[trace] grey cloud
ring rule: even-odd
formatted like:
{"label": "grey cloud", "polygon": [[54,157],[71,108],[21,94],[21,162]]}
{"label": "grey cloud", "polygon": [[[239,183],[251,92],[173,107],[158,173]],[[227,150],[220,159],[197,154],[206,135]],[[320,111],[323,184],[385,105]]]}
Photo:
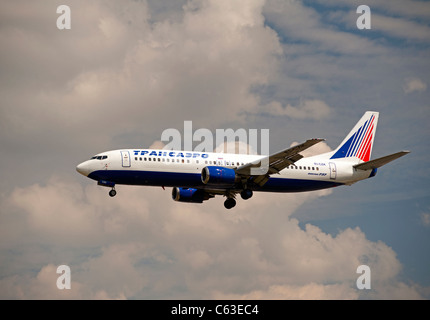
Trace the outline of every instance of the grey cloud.
{"label": "grey cloud", "polygon": [[[404,79],[412,75],[427,84],[425,54],[404,60],[403,53],[370,40],[329,26],[314,9],[305,7],[300,2],[194,1],[176,6],[133,1],[119,4],[115,1],[72,2],[72,30],[59,32],[55,26],[57,1],[27,1],[24,6],[9,2],[2,3],[0,12],[1,68],[0,144],[2,148],[1,166],[1,266],[0,293],[2,298],[161,298],[361,298],[354,285],[357,264],[367,262],[375,272],[373,298],[419,297],[420,287],[399,281],[402,266],[394,250],[381,241],[371,241],[360,228],[347,228],[333,235],[311,224],[302,227],[292,214],[320,197],[336,195],[330,191],[300,194],[257,194],[249,201],[241,201],[232,214],[226,215],[220,196],[201,206],[172,202],[169,190],[120,186],[116,199],[108,198],[106,190],[75,174],[75,165],[92,154],[117,147],[146,147],[158,138],[165,128],[182,128],[184,120],[193,120],[194,129],[254,125],[258,128],[270,128],[276,149],[308,135],[341,140],[365,104],[387,111],[386,123],[393,124],[392,115],[406,113],[402,106]],[[71,265],[74,291],[60,293],[55,287],[55,266],[64,263]],[[404,144],[411,138],[406,129],[400,138],[390,132],[401,130],[401,126],[393,125],[380,136],[379,144],[388,148]],[[278,104],[273,111],[275,115],[289,114],[293,121],[272,117],[245,117],[248,111],[262,110],[273,101]],[[417,104],[426,112],[425,105],[416,101],[418,95],[408,95],[407,114],[412,116]],[[423,116],[412,118],[414,123],[427,119]],[[320,144],[318,152],[329,149],[326,144]],[[298,42],[283,42],[282,36]],[[420,164],[412,162],[409,167],[418,168]],[[316,118],[311,112],[323,110]],[[344,208],[335,207],[339,216]]]}
{"label": "grey cloud", "polygon": [[[292,195],[256,195],[252,203],[243,201],[233,216],[226,216],[217,200],[200,206],[174,203],[169,193],[158,188],[147,188],[143,194],[140,188],[122,187],[117,189],[119,193],[115,199],[108,199],[105,190],[94,185],[84,189],[76,184],[53,179],[43,187],[37,185],[14,191],[7,204],[22,213],[21,228],[29,228],[33,233],[25,240],[40,239],[48,251],[69,251],[76,247],[84,248],[101,247],[84,259],[71,261],[72,283],[73,290],[65,296],[51,285],[58,275],[53,274],[55,261],[45,261],[37,274],[26,273],[1,279],[2,288],[10,288],[1,295],[6,298],[134,298],[148,298],[156,296],[164,298],[200,298],[231,297],[232,292],[240,292],[245,297],[274,297],[273,288],[283,288],[276,298],[319,298],[328,290],[327,298],[357,297],[353,283],[357,276],[355,270],[362,262],[370,265],[375,275],[375,285],[389,281],[393,283],[400,271],[400,264],[392,250],[383,243],[369,241],[359,229],[346,229],[334,237],[309,224],[303,230],[296,219],[287,218],[304,203],[327,192]],[[344,289],[335,295],[328,283],[335,283]],[[3,217],[2,228],[8,228],[12,217],[7,215]],[[412,294],[419,296],[415,289],[399,283]],[[2,232],[3,247],[11,240]],[[176,292],[177,287],[189,288],[182,292]],[[21,290],[26,291],[22,297],[16,294]],[[9,248],[16,247],[10,242]],[[51,288],[45,293],[48,284]],[[308,290],[315,287],[320,290]]]}

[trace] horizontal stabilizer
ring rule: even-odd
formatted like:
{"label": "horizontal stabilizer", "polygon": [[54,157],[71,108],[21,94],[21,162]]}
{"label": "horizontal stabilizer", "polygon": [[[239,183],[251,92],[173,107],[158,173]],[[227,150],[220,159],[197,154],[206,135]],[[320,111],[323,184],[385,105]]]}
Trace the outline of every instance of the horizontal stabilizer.
{"label": "horizontal stabilizer", "polygon": [[354,164],[354,168],[362,170],[369,170],[378,168],[390,162],[407,154],[411,152],[409,151],[402,151],[393,154],[369,161],[355,165]]}

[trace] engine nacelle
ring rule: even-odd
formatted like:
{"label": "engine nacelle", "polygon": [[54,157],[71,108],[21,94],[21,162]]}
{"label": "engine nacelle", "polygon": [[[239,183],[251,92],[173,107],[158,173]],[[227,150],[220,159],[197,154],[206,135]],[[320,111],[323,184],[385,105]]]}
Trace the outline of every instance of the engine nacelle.
{"label": "engine nacelle", "polygon": [[201,189],[187,188],[174,187],[172,190],[172,199],[179,202],[180,202],[202,203],[205,199],[206,200],[205,196],[205,192]]}
{"label": "engine nacelle", "polygon": [[220,186],[232,186],[240,180],[236,173],[234,169],[216,166],[208,166],[204,168],[203,167],[201,175],[201,179],[204,184]]}

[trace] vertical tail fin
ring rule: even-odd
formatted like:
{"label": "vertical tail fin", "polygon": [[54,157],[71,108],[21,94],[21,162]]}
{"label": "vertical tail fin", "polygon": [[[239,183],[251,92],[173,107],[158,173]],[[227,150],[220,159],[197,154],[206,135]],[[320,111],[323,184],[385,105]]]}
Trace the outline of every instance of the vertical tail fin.
{"label": "vertical tail fin", "polygon": [[330,159],[344,158],[355,157],[365,162],[369,161],[371,155],[379,114],[379,112],[367,111],[335,151],[333,151]]}

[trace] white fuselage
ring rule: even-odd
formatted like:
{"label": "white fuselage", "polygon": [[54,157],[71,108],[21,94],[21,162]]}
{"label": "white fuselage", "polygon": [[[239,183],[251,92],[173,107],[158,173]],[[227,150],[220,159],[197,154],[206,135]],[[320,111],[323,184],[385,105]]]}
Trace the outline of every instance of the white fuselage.
{"label": "white fuselage", "polygon": [[[264,158],[266,156],[254,155],[200,152],[144,149],[126,149],[103,152],[77,166],[77,170],[82,174],[97,181],[107,181],[117,184],[163,186],[199,188],[208,188],[201,182],[201,175],[202,169],[208,166],[216,166],[234,169],[251,162]],[[353,158],[330,159],[322,155],[300,159],[277,174],[271,175],[269,180],[264,186],[252,188],[258,191],[287,192],[310,191],[345,184],[350,184],[369,177],[372,171],[354,170],[353,166],[360,160]],[[211,186],[210,189],[216,189],[216,186]]]}

